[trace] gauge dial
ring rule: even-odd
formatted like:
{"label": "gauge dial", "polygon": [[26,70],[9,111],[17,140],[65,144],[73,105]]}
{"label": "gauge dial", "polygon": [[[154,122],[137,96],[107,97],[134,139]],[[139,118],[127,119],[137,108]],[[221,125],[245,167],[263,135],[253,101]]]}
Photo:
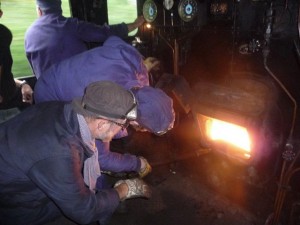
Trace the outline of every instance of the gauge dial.
{"label": "gauge dial", "polygon": [[189,22],[194,19],[194,18],[197,14],[197,1],[195,0],[181,0],[178,6],[178,12],[181,19],[186,22]]}
{"label": "gauge dial", "polygon": [[156,19],[157,15],[157,7],[153,0],[147,0],[143,5],[143,15],[146,21],[150,23],[151,22],[152,22]]}
{"label": "gauge dial", "polygon": [[164,0],[163,3],[164,7],[166,10],[170,10],[173,6],[174,4],[174,0]]}

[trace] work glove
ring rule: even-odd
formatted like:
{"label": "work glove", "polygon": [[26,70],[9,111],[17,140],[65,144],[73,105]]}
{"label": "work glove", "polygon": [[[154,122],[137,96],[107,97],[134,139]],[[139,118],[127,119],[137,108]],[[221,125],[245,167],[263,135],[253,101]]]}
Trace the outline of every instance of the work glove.
{"label": "work glove", "polygon": [[149,174],[152,170],[152,167],[151,166],[145,158],[140,156],[139,158],[141,161],[141,168],[139,172],[138,173],[140,178],[142,178]]}
{"label": "work glove", "polygon": [[151,196],[151,190],[149,186],[141,179],[137,178],[133,178],[135,179],[131,179],[121,180],[117,181],[113,188],[115,188],[120,185],[124,183],[128,186],[128,192],[125,198],[121,199],[121,201],[123,201],[127,199],[138,198],[150,198]]}

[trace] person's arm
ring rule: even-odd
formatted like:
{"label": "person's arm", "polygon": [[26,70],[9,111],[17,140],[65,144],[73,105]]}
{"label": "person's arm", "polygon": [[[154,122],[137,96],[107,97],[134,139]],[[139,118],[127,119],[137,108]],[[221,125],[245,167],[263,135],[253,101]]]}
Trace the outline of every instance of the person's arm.
{"label": "person's arm", "polygon": [[[121,197],[126,194],[126,189],[117,190],[113,189],[102,190],[95,193],[92,191],[85,185],[82,174],[82,155],[74,149],[71,156],[67,154],[48,158],[35,163],[28,173],[29,178],[36,184],[36,186],[40,189],[52,200],[63,213],[67,217],[76,222],[82,224],[87,224],[98,220],[114,212],[118,205]],[[66,152],[71,151],[63,148],[62,151]],[[72,148],[76,148],[74,145]]]}
{"label": "person's arm", "polygon": [[139,172],[141,167],[141,161],[137,156],[130,154],[123,154],[116,152],[114,152],[110,151],[109,143],[103,143],[102,141],[96,140],[96,145],[98,149],[99,154],[98,155],[98,159],[100,163],[101,169],[101,170],[108,171],[116,173],[123,172],[130,172],[132,171]]}
{"label": "person's arm", "polygon": [[138,173],[141,178],[142,178],[148,175],[152,170],[152,168],[148,161],[143,157],[137,156],[130,154],[123,154],[116,152],[114,152],[110,151],[109,143],[104,143],[98,140],[95,142],[99,152],[99,156],[98,158],[101,168],[101,170],[106,171],[115,172],[113,173],[126,172],[130,172],[134,171]]}
{"label": "person's arm", "polygon": [[144,17],[142,16],[138,16],[140,17],[137,17],[133,23],[128,23],[127,25],[128,29],[128,33],[129,33],[141,26],[145,21]]}
{"label": "person's arm", "polygon": [[134,22],[126,24],[124,23],[117,24],[111,25],[107,25],[99,26],[101,25],[96,25],[92,23],[84,21],[80,21],[75,18],[71,18],[73,24],[76,24],[76,32],[81,38],[83,40],[87,42],[104,42],[109,36],[113,35],[117,36],[121,38],[126,38],[130,32],[141,26],[145,21],[144,16],[140,16],[136,18]]}
{"label": "person's arm", "polygon": [[23,103],[24,102],[32,104],[33,102],[33,91],[31,87],[25,80],[23,81],[16,79],[14,79],[17,87],[19,87],[21,90]]}
{"label": "person's arm", "polygon": [[79,38],[85,42],[103,42],[109,37],[113,35],[117,36],[121,38],[126,38],[128,35],[128,29],[126,24],[124,23],[117,24],[113,25],[97,25],[93,23],[84,21],[81,21],[75,18],[71,18],[68,20],[72,20],[72,24],[74,24],[74,28],[73,26],[74,31]]}

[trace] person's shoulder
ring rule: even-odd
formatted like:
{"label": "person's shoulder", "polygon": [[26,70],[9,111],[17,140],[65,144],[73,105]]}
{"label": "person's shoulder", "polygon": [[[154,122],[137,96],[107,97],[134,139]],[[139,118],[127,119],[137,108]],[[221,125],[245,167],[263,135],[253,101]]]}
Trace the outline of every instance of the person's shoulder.
{"label": "person's shoulder", "polygon": [[11,32],[5,25],[1,24],[0,25],[0,46],[3,47],[7,47],[11,44],[12,38],[12,34]]}
{"label": "person's shoulder", "polygon": [[25,34],[25,36],[29,34],[27,33],[30,33],[38,29],[35,28],[40,25],[39,24],[41,23],[41,18],[39,18],[37,19],[30,24],[27,28]]}
{"label": "person's shoulder", "polygon": [[7,33],[11,33],[11,31],[7,28],[9,27],[4,26],[6,25],[0,24],[0,32],[1,36],[5,35]]}
{"label": "person's shoulder", "polygon": [[10,32],[9,28],[2,24],[0,24],[0,30],[1,32],[0,33],[3,34],[3,32]]}
{"label": "person's shoulder", "polygon": [[72,24],[82,24],[89,23],[89,22],[81,20],[77,19],[79,18],[74,17],[70,17],[60,16],[59,19],[60,23],[61,22]]}

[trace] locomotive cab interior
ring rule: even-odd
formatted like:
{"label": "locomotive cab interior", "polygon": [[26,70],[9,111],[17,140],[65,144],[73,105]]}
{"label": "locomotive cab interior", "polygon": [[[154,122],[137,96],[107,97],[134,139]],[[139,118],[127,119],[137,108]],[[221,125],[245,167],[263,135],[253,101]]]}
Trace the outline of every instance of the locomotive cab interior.
{"label": "locomotive cab interior", "polygon": [[[144,16],[145,22],[142,27],[130,34],[125,41],[136,47],[144,57],[156,57],[161,63],[149,75],[151,85],[162,89],[173,99],[176,116],[174,128],[162,136],[137,131],[129,128],[129,137],[111,141],[112,150],[145,156],[153,167],[153,173],[144,179],[153,187],[153,198],[148,200],[143,199],[131,200],[123,204],[112,218],[111,224],[135,225],[144,224],[217,224],[300,224],[299,146],[300,130],[298,103],[300,99],[300,55],[299,36],[300,30],[299,1],[293,0],[153,0],[125,0],[119,4],[134,4],[136,16]],[[110,24],[110,2],[103,0],[69,0],[71,16],[101,25]],[[28,82],[34,86],[35,77],[27,77]],[[117,177],[130,177],[135,175],[129,174],[116,174]],[[92,48],[103,43],[87,43]]]}

